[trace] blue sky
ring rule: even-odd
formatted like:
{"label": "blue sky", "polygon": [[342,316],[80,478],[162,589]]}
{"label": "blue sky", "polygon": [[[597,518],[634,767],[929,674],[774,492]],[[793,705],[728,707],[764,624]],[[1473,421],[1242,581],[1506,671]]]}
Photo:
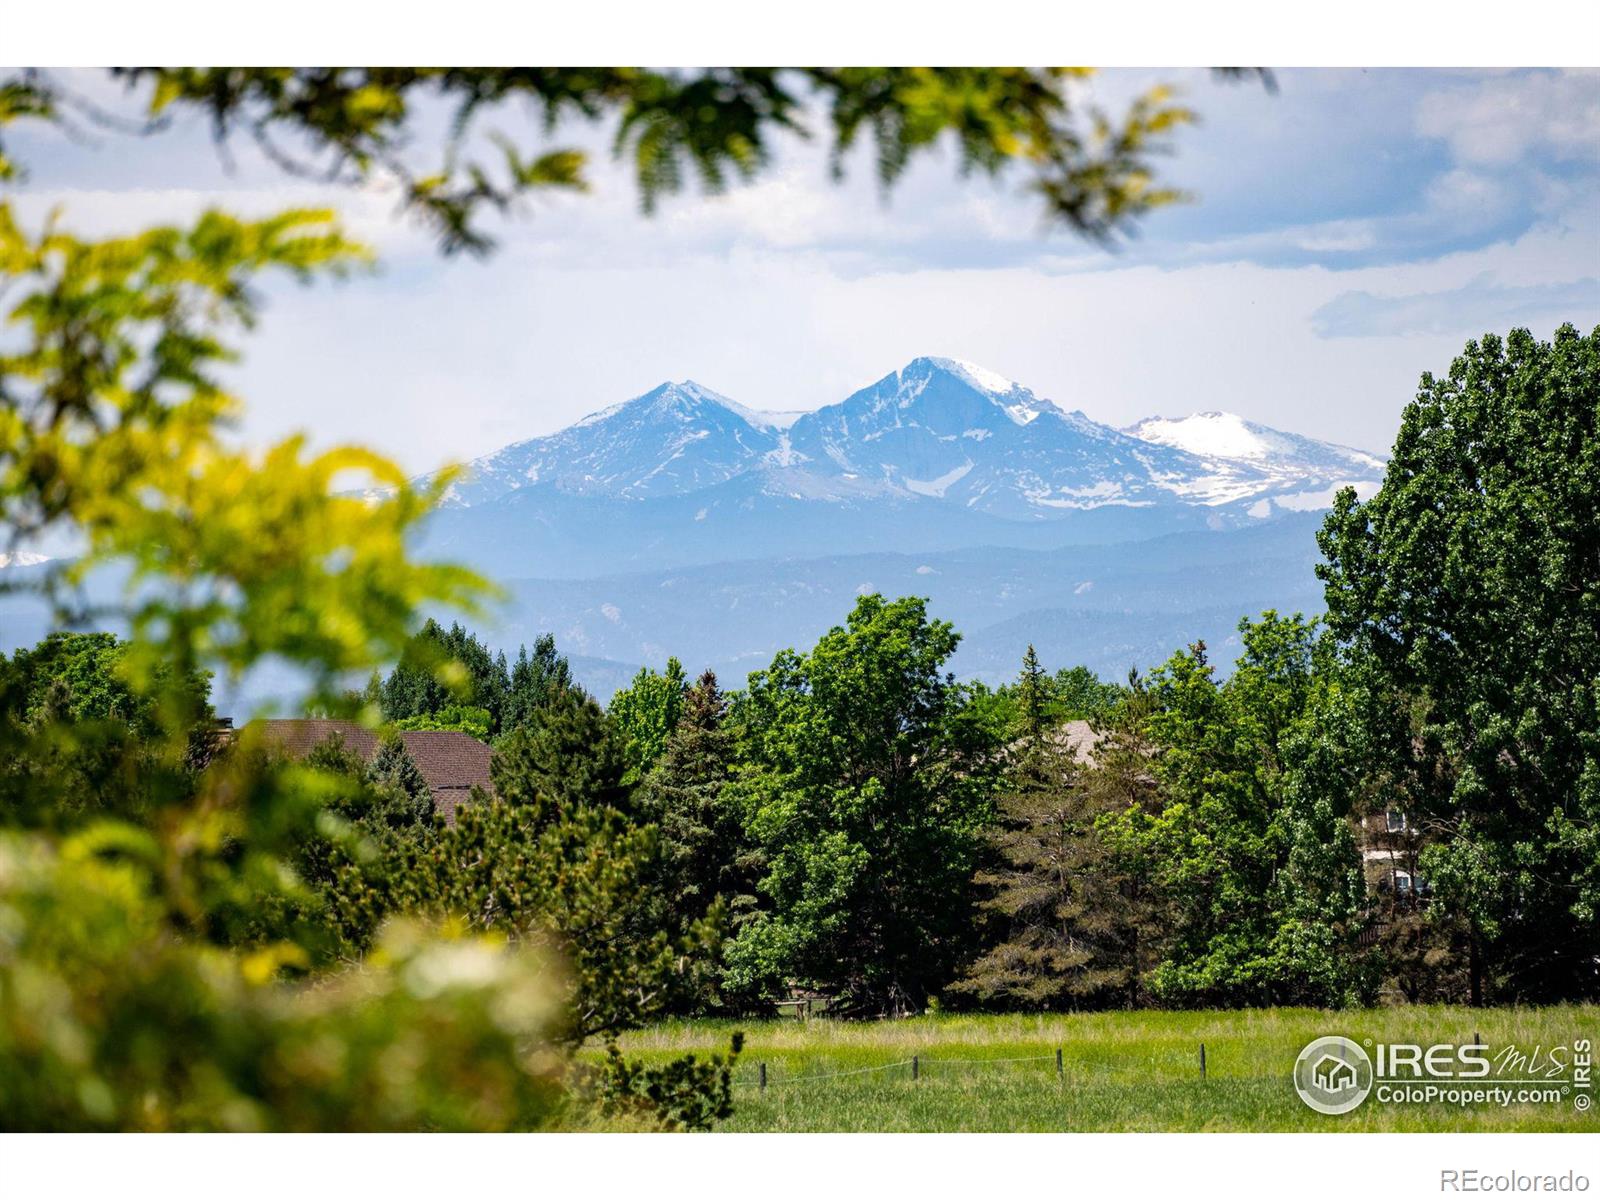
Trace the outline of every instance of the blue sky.
{"label": "blue sky", "polygon": [[[1066,406],[1115,424],[1218,407],[1293,431],[1383,451],[1422,371],[1444,369],[1467,337],[1524,323],[1545,337],[1562,321],[1600,325],[1600,72],[1334,71],[1280,71],[1277,96],[1191,71],[1110,71],[1095,78],[1086,99],[1115,108],[1152,81],[1177,82],[1204,122],[1181,135],[1165,176],[1196,199],[1151,218],[1136,241],[1113,254],[1041,227],[1036,203],[1011,187],[957,178],[949,157],[925,160],[886,198],[861,158],[841,186],[830,181],[821,149],[794,144],[762,181],[715,198],[681,195],[644,219],[625,173],[604,161],[605,130],[559,130],[555,140],[596,149],[594,194],[537,201],[495,228],[502,248],[488,263],[443,259],[383,194],[323,190],[277,175],[241,144],[228,172],[197,121],[147,141],[100,134],[87,145],[49,133],[9,139],[31,168],[20,207],[33,218],[61,204],[67,226],[99,233],[189,216],[211,202],[258,214],[293,203],[333,202],[382,255],[381,271],[334,286],[276,291],[237,381],[250,403],[246,432],[263,437],[306,428],[322,443],[353,439],[380,446],[419,471],[552,429],[669,379],[693,378],[755,408],[797,409],[833,402],[921,353],[965,357],[1008,375]],[[531,136],[532,126],[508,115],[504,128]]]}

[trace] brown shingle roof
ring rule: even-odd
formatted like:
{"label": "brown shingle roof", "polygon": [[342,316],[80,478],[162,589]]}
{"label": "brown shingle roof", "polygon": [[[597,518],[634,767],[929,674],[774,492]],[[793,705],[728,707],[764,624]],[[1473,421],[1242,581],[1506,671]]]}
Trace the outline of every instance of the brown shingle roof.
{"label": "brown shingle roof", "polygon": [[[437,811],[452,825],[458,805],[467,800],[474,785],[493,795],[490,768],[492,749],[470,735],[456,731],[402,731],[398,735],[429,787]],[[337,734],[347,750],[370,762],[380,744],[378,733],[353,721],[317,718],[253,721],[248,728],[260,731],[265,738],[281,747],[288,756],[299,759]]]}

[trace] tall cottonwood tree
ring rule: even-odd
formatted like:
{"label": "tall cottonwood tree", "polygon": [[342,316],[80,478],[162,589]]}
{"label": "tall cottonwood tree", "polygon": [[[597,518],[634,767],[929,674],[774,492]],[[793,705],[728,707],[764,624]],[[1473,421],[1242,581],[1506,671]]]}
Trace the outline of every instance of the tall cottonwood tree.
{"label": "tall cottonwood tree", "polygon": [[1600,328],[1586,335],[1566,324],[1546,343],[1523,329],[1470,342],[1442,377],[1426,374],[1405,412],[1381,490],[1366,503],[1342,492],[1320,535],[1329,626],[1346,646],[1370,700],[1364,706],[1368,772],[1393,779],[1432,843],[1423,856],[1438,914],[1465,921],[1470,931],[1471,998],[1592,999],[1600,990],[1594,965],[1600,949]]}
{"label": "tall cottonwood tree", "polygon": [[929,619],[923,599],[861,596],[844,625],[833,628],[808,653],[781,652],[767,670],[754,672],[739,711],[746,770],[740,779],[748,835],[765,860],[762,911],[744,926],[729,951],[729,983],[736,990],[778,990],[790,983],[824,988],[862,1011],[913,1011],[945,984],[967,950],[971,917],[971,879],[982,827],[990,817],[997,745],[965,706],[965,692],[943,669],[960,638],[947,622]]}

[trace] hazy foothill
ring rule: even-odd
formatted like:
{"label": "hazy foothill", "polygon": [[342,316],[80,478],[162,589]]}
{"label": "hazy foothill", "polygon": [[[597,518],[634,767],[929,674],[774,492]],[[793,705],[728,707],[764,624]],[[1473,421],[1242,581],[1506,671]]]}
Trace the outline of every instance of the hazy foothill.
{"label": "hazy foothill", "polygon": [[[967,362],[920,358],[833,406],[784,422],[687,384],[669,385],[557,434],[421,479],[366,448],[240,444],[226,369],[261,310],[261,280],[352,273],[369,257],[325,211],[201,218],[106,240],[23,222],[0,194],[0,260],[11,327],[0,347],[0,583],[50,606],[50,626],[0,658],[0,1122],[5,1130],[1052,1129],[1593,1128],[1572,1106],[1450,1110],[1369,1107],[1341,1126],[1297,1106],[1288,1074],[1298,1047],[1334,1026],[1367,1036],[1567,1042],[1594,1028],[1600,969],[1600,329],[1486,333],[1422,376],[1385,459],[1212,413],[1112,429]],[[1028,185],[1051,221],[1092,240],[1113,239],[1179,196],[1151,171],[1191,115],[1158,90],[1088,138],[1064,73],[1025,70],[501,71],[157,69],[115,73],[152,137],[173,113],[203,113],[220,139],[281,137],[349,185],[385,179],[446,253],[490,253],[489,211],[585,179],[578,151],[469,136],[479,109],[517,98],[551,115],[610,120],[647,210],[696,180],[713,190],[764,172],[770,144],[805,119],[840,149],[870,139],[887,185],[937,141],[957,149],[962,169]],[[768,610],[778,560],[811,554],[849,528],[878,559],[799,568],[823,583],[767,625],[736,624],[731,597]],[[706,639],[629,658],[593,643],[655,606],[645,588],[686,596]],[[592,557],[562,603],[600,611],[579,641],[504,564],[520,548],[552,561],[577,546]],[[27,71],[0,82],[0,135],[84,112],[61,82]],[[264,666],[293,671],[301,691],[293,721],[225,719],[216,695]],[[459,116],[443,169],[424,174],[403,147],[423,98]],[[1060,626],[1114,645],[1102,659],[1050,646]],[[973,624],[989,649],[970,669],[960,656]],[[39,561],[36,546],[67,534],[76,551]],[[1038,588],[984,614],[988,590]],[[524,622],[486,634],[504,597]],[[625,608],[604,592],[625,577],[639,593]],[[0,182],[22,170],[0,145]]]}

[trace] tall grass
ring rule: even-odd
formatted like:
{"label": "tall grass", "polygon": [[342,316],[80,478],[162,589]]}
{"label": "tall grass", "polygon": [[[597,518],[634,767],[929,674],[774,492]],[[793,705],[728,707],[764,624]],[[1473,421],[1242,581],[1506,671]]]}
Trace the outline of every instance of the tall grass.
{"label": "tall grass", "polygon": [[[628,1036],[625,1048],[648,1059],[725,1049],[735,1029],[747,1035],[736,1075],[736,1115],[722,1127],[734,1131],[1055,1131],[1125,1130],[1348,1131],[1598,1130],[1600,1117],[1573,1104],[1466,1107],[1380,1105],[1374,1097],[1346,1117],[1324,1117],[1301,1104],[1290,1078],[1299,1049],[1316,1037],[1337,1032],[1361,1042],[1466,1042],[1477,1034],[1493,1048],[1513,1043],[1522,1049],[1600,1039],[1600,1006],[1569,1006],[1537,1009],[1399,1008],[1331,1012],[1303,1009],[992,1016],[933,1016],[891,1021],[684,1021],[659,1025]],[[1206,1047],[1206,1078],[1200,1076],[1200,1044]],[[767,1066],[767,1089],[758,1086],[761,1063]],[[1062,1074],[1056,1073],[1056,1048],[1062,1050]],[[918,1079],[904,1059],[918,1058]]]}

